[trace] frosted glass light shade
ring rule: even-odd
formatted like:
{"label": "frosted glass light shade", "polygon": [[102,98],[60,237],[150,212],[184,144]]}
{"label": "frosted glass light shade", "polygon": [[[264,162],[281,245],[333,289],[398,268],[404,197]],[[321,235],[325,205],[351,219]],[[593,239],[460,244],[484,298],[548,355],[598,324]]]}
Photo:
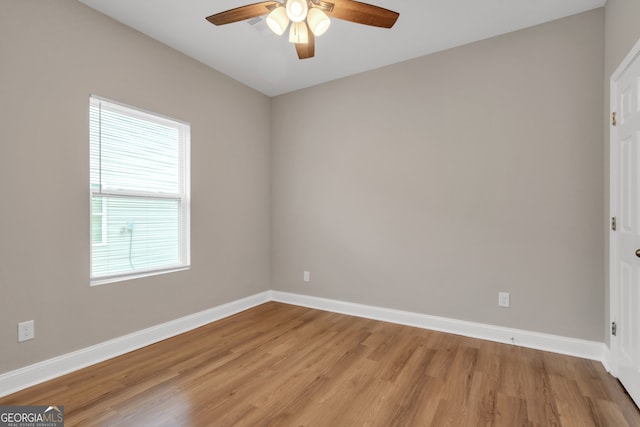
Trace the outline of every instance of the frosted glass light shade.
{"label": "frosted glass light shade", "polygon": [[286,12],[289,19],[293,22],[302,22],[306,18],[308,10],[308,5],[306,0],[288,0],[286,4]]}
{"label": "frosted glass light shade", "polygon": [[289,19],[287,15],[285,7],[279,7],[270,12],[266,19],[266,22],[269,27],[274,33],[278,35],[282,35],[286,29],[289,23]]}
{"label": "frosted glass light shade", "polygon": [[308,43],[308,35],[307,26],[305,22],[293,22],[290,29],[289,36],[289,42],[299,44],[304,44]]}
{"label": "frosted glass light shade", "polygon": [[330,19],[321,9],[312,7],[308,12],[307,18],[307,22],[311,30],[315,36],[319,36],[323,34],[329,28],[330,24]]}

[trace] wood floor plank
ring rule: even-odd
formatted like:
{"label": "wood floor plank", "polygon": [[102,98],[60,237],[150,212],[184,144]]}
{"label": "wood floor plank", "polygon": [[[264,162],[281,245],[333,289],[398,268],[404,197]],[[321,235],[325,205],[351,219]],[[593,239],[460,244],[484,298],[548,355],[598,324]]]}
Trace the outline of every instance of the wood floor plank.
{"label": "wood floor plank", "polygon": [[607,426],[624,427],[640,426],[640,412],[616,380],[610,376],[598,362],[513,346],[278,303],[270,302],[142,349],[72,373],[0,399],[0,405],[65,405],[66,426],[330,426]]}
{"label": "wood floor plank", "polygon": [[528,413],[528,409],[526,401],[519,398],[508,396],[502,393],[497,393],[496,400],[496,417],[493,425],[506,426],[532,426],[534,425],[530,420]]}

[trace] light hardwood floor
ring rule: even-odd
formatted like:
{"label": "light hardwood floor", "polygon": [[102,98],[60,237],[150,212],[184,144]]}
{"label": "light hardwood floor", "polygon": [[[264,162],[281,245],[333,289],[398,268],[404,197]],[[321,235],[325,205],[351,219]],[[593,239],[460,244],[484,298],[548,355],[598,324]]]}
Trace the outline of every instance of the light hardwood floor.
{"label": "light hardwood floor", "polygon": [[270,302],[195,330],[0,399],[0,405],[64,405],[66,426],[227,426],[499,426],[640,426],[640,413],[620,386],[597,362],[545,352],[283,304]]}

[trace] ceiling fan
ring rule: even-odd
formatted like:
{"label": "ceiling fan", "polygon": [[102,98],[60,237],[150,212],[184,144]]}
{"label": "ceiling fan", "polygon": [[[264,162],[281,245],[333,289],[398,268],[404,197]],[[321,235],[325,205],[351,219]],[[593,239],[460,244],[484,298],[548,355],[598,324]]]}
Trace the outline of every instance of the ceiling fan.
{"label": "ceiling fan", "polygon": [[399,13],[377,6],[352,0],[283,0],[283,3],[276,1],[265,1],[235,8],[212,15],[206,18],[210,22],[216,25],[222,25],[267,15],[266,22],[270,29],[278,35],[283,35],[291,21],[289,33],[289,41],[295,45],[299,60],[313,57],[315,53],[315,37],[322,35],[328,28],[330,24],[329,17],[335,18],[366,25],[384,28],[391,28],[399,17]]}

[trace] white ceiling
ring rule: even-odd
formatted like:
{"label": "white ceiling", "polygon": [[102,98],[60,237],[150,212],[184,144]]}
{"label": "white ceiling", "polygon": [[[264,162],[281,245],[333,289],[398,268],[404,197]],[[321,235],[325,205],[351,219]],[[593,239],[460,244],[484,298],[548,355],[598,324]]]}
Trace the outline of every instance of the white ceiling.
{"label": "white ceiling", "polygon": [[417,57],[604,6],[607,0],[371,0],[367,2],[401,13],[393,29],[381,29],[333,19],[329,30],[316,40],[315,58],[298,60],[293,44],[289,43],[286,34],[280,37],[270,32],[263,20],[254,26],[245,21],[217,27],[204,20],[209,15],[257,1],[247,0],[78,0],[89,6],[269,96],[274,96],[394,63]]}

